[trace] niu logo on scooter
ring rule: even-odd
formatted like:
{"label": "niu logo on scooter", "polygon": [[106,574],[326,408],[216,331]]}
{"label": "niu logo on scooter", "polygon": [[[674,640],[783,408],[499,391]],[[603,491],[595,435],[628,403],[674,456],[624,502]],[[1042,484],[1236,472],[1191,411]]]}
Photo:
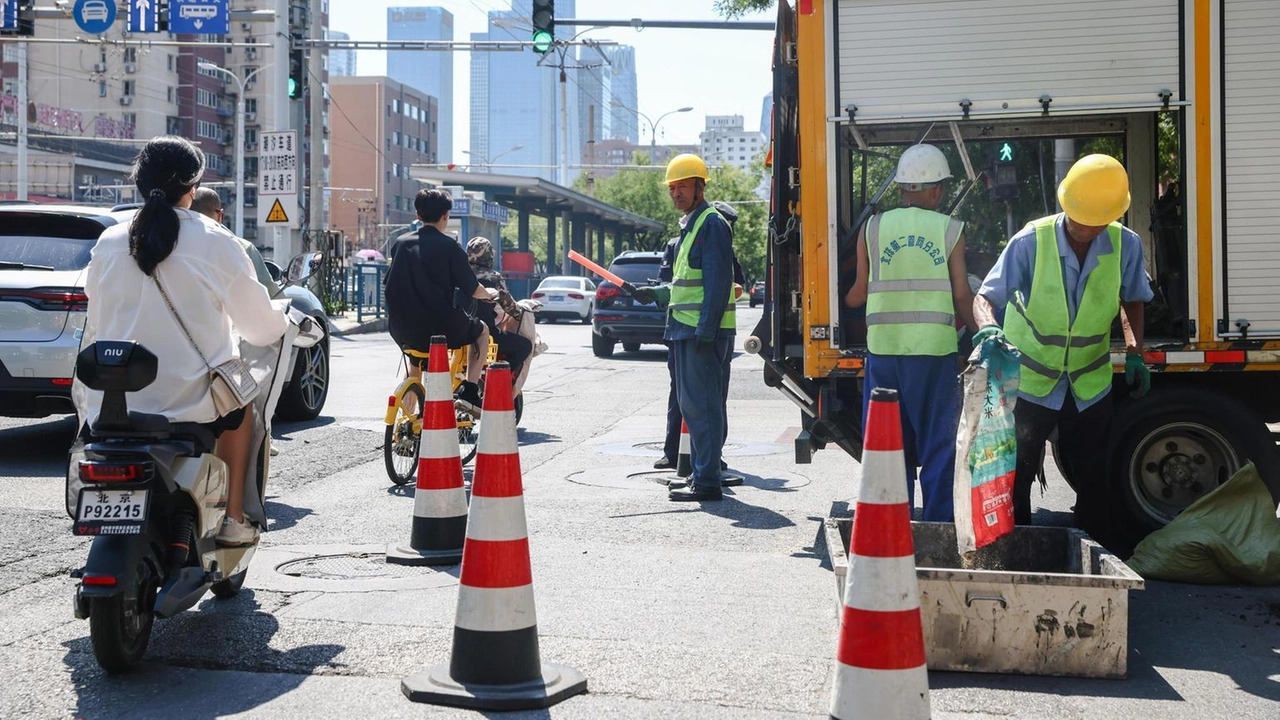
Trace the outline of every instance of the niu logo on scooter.
{"label": "niu logo on scooter", "polygon": [[124,353],[124,348],[104,348],[104,355],[112,357],[123,357]]}

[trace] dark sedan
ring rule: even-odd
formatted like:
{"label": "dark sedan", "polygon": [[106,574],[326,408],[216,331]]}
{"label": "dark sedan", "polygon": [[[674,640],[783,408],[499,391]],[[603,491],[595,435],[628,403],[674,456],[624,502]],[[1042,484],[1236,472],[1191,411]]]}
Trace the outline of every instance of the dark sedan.
{"label": "dark sedan", "polygon": [[[642,344],[661,344],[667,313],[652,303],[639,303],[612,282],[603,281],[596,290],[596,307],[593,321],[592,350],[597,357],[611,357],[617,344],[621,343],[624,350],[630,352],[638,351]],[[657,284],[662,252],[624,252],[615,259],[608,269],[636,287]]]}

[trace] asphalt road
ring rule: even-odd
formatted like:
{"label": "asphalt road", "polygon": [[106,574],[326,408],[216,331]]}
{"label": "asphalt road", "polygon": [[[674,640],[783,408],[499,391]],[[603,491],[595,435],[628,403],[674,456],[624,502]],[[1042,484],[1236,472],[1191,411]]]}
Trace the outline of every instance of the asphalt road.
{"label": "asphalt road", "polygon": [[[799,412],[762,382],[760,360],[743,354],[734,359],[728,461],[748,480],[722,503],[701,508],[670,504],[649,465],[658,455],[667,384],[663,352],[656,347],[601,360],[591,355],[589,327],[564,324],[539,326],[551,350],[535,361],[519,434],[543,660],[575,667],[588,675],[590,692],[546,711],[512,715],[534,718],[826,718],[839,603],[819,523],[856,500],[860,466],[836,450],[821,451],[810,465],[793,465],[790,443]],[[456,599],[456,569],[406,569],[386,565],[378,554],[409,537],[413,493],[392,488],[381,467],[382,412],[399,367],[386,334],[335,338],[332,390],[324,416],[312,423],[279,425],[268,506],[272,521],[242,594],[231,601],[208,600],[178,618],[157,622],[144,667],[128,677],[106,677],[93,662],[86,622],[72,618],[70,570],[83,564],[88,542],[72,536],[62,503],[65,450],[73,430],[69,418],[0,423],[0,717],[166,718],[263,717],[482,717],[472,713],[409,703],[399,692],[400,677],[448,661]],[[1196,587],[1153,582],[1130,594],[1128,679],[1112,680],[931,672],[931,699],[936,717],[1274,719],[1280,716],[1280,593],[1273,589]],[[1034,496],[1037,525],[1068,523],[1074,495],[1052,471],[1048,493]],[[741,308],[740,327],[752,326],[760,311]]]}

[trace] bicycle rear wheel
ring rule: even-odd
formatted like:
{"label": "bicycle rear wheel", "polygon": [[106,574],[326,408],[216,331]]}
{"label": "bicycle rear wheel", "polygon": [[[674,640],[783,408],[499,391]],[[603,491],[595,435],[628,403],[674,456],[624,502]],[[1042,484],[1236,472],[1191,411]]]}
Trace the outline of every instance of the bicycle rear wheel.
{"label": "bicycle rear wheel", "polygon": [[[397,410],[394,422],[386,427],[384,438],[384,463],[389,479],[398,486],[402,486],[414,480],[417,468],[423,409],[425,401],[423,386],[414,384],[409,386],[397,400]],[[413,408],[411,413],[406,406]]]}
{"label": "bicycle rear wheel", "polygon": [[476,418],[464,411],[458,411],[457,416],[459,444],[459,453],[462,464],[466,465],[474,458],[477,452],[481,418]]}

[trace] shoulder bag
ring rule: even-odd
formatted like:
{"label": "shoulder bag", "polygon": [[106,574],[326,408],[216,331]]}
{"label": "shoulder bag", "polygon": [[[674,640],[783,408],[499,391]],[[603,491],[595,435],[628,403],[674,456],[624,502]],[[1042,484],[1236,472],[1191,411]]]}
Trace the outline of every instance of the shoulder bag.
{"label": "shoulder bag", "polygon": [[191,345],[208,369],[209,389],[216,411],[221,418],[247,405],[258,394],[258,384],[252,376],[246,363],[240,357],[235,357],[214,367],[210,365],[176,310],[159,279],[157,267],[153,272],[152,276],[169,310],[179,325]]}

